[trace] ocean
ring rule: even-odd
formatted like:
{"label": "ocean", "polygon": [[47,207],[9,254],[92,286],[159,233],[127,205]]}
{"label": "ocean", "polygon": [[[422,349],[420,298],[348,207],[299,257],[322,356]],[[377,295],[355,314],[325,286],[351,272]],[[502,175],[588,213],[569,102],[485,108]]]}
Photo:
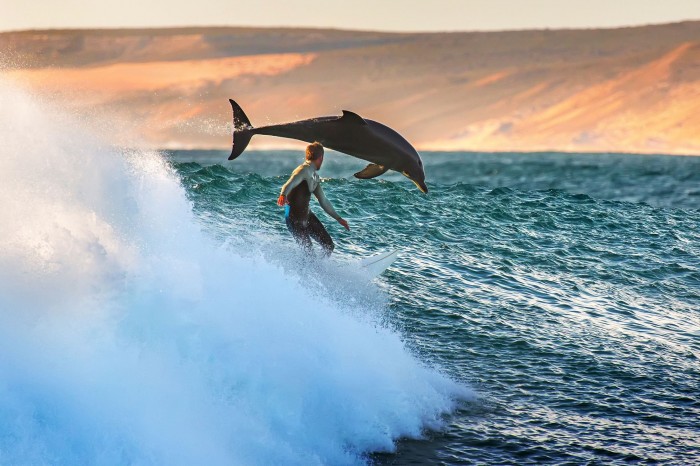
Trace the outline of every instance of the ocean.
{"label": "ocean", "polygon": [[[311,203],[337,245],[331,261],[310,259],[293,243],[276,200],[280,187],[303,156],[300,151],[248,151],[231,163],[225,151],[149,151],[120,148],[89,122],[50,108],[12,87],[0,86],[0,177],[0,464],[159,464],[284,465],[537,464],[700,464],[700,158],[657,155],[533,153],[422,152],[430,193],[424,196],[408,179],[393,173],[369,181],[351,177],[366,163],[329,151],[321,171],[325,193],[352,229],[348,232]],[[349,262],[386,249],[399,249],[400,257],[379,279],[367,281]]]}

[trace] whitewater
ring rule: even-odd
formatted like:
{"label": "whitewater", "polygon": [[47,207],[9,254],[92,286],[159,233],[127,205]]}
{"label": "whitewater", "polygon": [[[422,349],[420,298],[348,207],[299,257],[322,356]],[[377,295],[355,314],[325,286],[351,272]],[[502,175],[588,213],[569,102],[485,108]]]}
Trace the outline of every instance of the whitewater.
{"label": "whitewater", "polygon": [[[293,258],[270,257],[259,249],[238,250],[236,237],[225,241],[204,224],[173,165],[160,152],[123,149],[109,139],[110,128],[94,123],[88,115],[70,115],[13,84],[0,82],[0,464],[296,464],[365,464],[368,452],[392,452],[397,438],[420,438],[443,427],[457,407],[476,396],[464,380],[458,382],[412,348],[398,327],[387,321],[388,297],[379,287],[351,274],[338,274],[338,287],[318,287],[313,276],[299,273]],[[349,290],[360,290],[353,301]]]}

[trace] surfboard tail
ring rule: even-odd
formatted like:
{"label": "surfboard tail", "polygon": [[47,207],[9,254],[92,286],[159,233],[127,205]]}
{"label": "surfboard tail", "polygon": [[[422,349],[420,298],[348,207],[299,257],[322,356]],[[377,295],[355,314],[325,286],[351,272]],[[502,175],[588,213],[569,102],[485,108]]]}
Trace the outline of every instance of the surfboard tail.
{"label": "surfboard tail", "polygon": [[245,150],[251,139],[254,134],[253,129],[254,129],[247,116],[240,106],[234,101],[234,100],[228,99],[232,107],[233,117],[232,150],[228,160],[234,160]]}

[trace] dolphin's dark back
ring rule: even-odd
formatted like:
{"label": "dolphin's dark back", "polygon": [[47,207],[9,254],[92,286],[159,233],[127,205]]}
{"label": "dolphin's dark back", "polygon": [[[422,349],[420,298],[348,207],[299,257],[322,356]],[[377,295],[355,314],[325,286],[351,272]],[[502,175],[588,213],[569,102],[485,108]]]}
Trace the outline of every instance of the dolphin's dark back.
{"label": "dolphin's dark back", "polygon": [[255,134],[265,135],[300,140],[310,143],[319,142],[326,146],[326,133],[332,130],[332,126],[328,126],[330,122],[336,121],[340,118],[336,116],[332,117],[320,117],[281,124],[258,127],[253,130]]}

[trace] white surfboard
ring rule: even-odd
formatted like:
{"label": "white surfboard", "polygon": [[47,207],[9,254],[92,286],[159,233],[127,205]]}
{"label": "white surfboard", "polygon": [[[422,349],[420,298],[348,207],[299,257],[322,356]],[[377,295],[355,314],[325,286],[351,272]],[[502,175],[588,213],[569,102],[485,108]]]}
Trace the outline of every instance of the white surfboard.
{"label": "white surfboard", "polygon": [[376,254],[358,261],[354,264],[358,265],[362,273],[370,278],[376,277],[383,273],[398,257],[399,251],[397,250],[391,250]]}

